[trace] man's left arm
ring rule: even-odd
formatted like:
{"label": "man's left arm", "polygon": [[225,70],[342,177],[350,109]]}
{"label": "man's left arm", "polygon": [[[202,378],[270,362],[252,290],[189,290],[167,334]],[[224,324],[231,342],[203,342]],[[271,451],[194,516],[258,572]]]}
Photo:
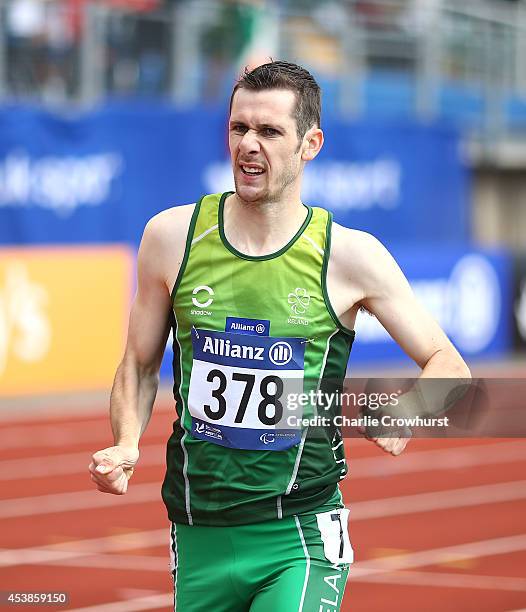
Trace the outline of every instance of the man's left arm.
{"label": "man's left arm", "polygon": [[[420,378],[469,380],[471,376],[468,366],[436,321],[417,300],[407,280],[395,260],[380,242],[369,234],[363,238],[367,245],[363,252],[365,256],[360,264],[364,269],[362,285],[364,298],[359,302],[380,321],[383,326],[409,357],[413,359],[422,369]],[[401,453],[408,442],[408,438],[397,437],[393,438],[373,438],[380,447],[394,455]],[[458,383],[452,381],[453,387]]]}

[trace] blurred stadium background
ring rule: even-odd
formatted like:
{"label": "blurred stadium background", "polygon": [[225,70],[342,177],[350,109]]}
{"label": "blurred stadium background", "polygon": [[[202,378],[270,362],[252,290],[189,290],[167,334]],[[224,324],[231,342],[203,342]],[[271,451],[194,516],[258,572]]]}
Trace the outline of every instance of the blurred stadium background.
{"label": "blurred stadium background", "polygon": [[[311,70],[323,88],[324,151],[307,170],[303,200],[332,209],[338,222],[375,233],[393,253],[419,295],[478,375],[525,378],[526,316],[526,0],[381,0],[0,0],[0,458],[1,589],[70,591],[69,609],[110,610],[167,609],[170,603],[165,557],[164,519],[158,488],[173,409],[169,396],[171,348],[167,347],[157,411],[145,441],[143,463],[128,497],[116,500],[92,493],[85,470],[91,452],[110,444],[106,398],[123,349],[129,304],[134,291],[135,253],[146,221],[159,210],[232,187],[226,140],[227,101],[240,70],[274,58],[297,61]],[[345,486],[346,499],[355,515],[358,565],[345,600],[345,610],[444,610],[517,610],[526,605],[526,482],[523,478],[526,446],[523,440],[414,441],[405,458],[382,457],[367,442],[350,441],[351,473]],[[409,362],[373,317],[359,319],[350,370],[366,375],[409,368]],[[389,572],[381,566],[383,557],[404,562]],[[421,500],[435,491],[442,504]],[[369,520],[371,508],[386,507]]]}

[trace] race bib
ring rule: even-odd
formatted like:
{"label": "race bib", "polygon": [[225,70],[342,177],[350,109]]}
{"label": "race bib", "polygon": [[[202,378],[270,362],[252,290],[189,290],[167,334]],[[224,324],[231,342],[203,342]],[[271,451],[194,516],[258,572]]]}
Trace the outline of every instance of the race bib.
{"label": "race bib", "polygon": [[[193,360],[188,399],[188,408],[192,418],[192,436],[231,448],[254,450],[283,450],[298,444],[301,438],[301,428],[290,427],[287,422],[286,397],[288,393],[301,393],[303,388],[305,339],[299,338],[283,338],[255,333],[221,332],[192,328]],[[295,411],[295,417],[301,418],[301,413]]]}
{"label": "race bib", "polygon": [[348,534],[348,525],[349,509],[345,508],[341,508],[327,512],[316,514],[317,523],[324,546],[324,553],[326,557],[334,565],[352,563],[354,559],[354,554]]}

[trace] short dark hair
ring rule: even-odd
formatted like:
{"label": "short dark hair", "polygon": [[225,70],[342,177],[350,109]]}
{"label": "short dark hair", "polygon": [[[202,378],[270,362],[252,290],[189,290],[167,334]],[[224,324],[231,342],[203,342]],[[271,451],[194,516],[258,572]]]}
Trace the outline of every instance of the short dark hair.
{"label": "short dark hair", "polygon": [[317,128],[321,126],[321,90],[313,76],[304,68],[296,64],[283,61],[273,61],[261,65],[250,71],[246,67],[244,72],[234,87],[230,100],[230,113],[235,93],[240,89],[247,89],[253,91],[259,91],[275,89],[291,90],[295,95],[296,101],[294,116],[296,122],[298,138],[301,140],[305,134],[314,124]]}

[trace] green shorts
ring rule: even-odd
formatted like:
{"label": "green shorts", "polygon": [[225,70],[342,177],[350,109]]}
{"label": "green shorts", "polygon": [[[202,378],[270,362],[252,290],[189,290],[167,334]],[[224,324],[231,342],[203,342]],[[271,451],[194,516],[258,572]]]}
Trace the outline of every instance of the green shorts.
{"label": "green shorts", "polygon": [[353,553],[347,530],[348,509],[325,505],[315,511],[276,520],[228,527],[192,526],[171,523],[172,570],[174,581],[174,609],[186,612],[290,612],[339,612]]}

